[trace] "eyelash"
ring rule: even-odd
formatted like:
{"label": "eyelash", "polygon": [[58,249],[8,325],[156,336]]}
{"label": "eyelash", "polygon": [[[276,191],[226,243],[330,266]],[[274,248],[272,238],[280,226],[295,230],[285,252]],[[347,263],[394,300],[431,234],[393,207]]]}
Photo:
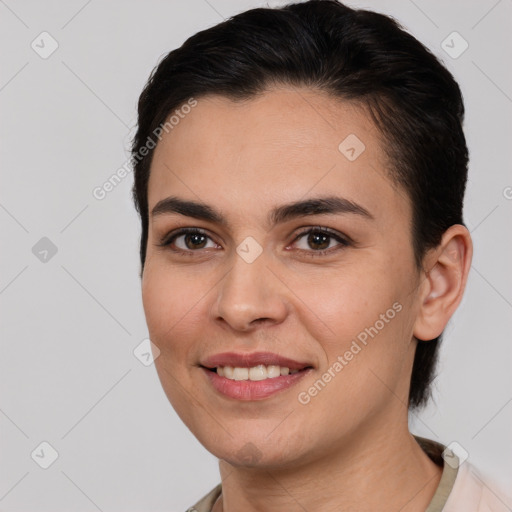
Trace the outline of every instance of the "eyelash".
{"label": "eyelash", "polygon": [[[347,237],[343,237],[327,228],[318,226],[316,227],[309,227],[298,233],[292,242],[293,243],[305,236],[314,233],[322,234],[334,239],[341,244],[336,248],[331,248],[317,251],[313,250],[298,250],[312,257],[320,257],[335,252],[351,245],[352,245],[352,241]],[[181,228],[176,232],[164,237],[158,245],[158,247],[164,247],[176,253],[185,254],[191,256],[196,252],[201,250],[193,250],[171,249],[170,246],[178,237],[189,234],[203,235],[211,239],[211,238],[204,230],[197,228]]]}

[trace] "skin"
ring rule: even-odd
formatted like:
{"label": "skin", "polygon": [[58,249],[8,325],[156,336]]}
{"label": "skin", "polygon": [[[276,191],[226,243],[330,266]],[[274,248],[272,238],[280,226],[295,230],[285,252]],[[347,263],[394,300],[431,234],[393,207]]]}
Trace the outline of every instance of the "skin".
{"label": "skin", "polygon": [[[154,362],[165,393],[182,420],[208,451],[218,457],[224,492],[214,506],[214,512],[289,510],[334,511],[424,511],[436,490],[442,472],[421,449],[408,430],[407,400],[416,339],[431,340],[441,333],[462,298],[472,255],[471,238],[465,226],[451,226],[438,247],[426,254],[422,270],[415,267],[411,235],[412,212],[409,197],[390,180],[383,137],[362,108],[317,91],[284,87],[271,89],[255,99],[237,103],[219,96],[204,97],[159,143],[154,153],[148,189],[149,211],[167,196],[203,202],[220,211],[227,218],[228,226],[175,214],[150,215],[147,257],[142,278],[142,297],[150,337],[161,353]],[[312,364],[315,369],[295,386],[264,400],[243,402],[222,396],[214,390],[198,364],[206,357],[224,351],[246,352],[269,351]],[[267,213],[278,204],[334,194],[358,203],[371,213],[373,220],[351,213],[305,216],[271,226],[266,223]],[[349,347],[357,335],[372,325],[397,301],[403,308],[306,406],[298,402],[298,392],[307,391]],[[347,247],[332,239],[308,242],[307,234],[296,240],[300,230],[306,227],[323,226],[355,241]],[[198,249],[185,235],[175,239],[173,246],[158,247],[163,237],[180,227],[202,228],[208,234]],[[349,161],[337,147],[350,134],[356,134],[367,148],[355,161]],[[251,264],[238,255],[235,249],[250,235],[264,250]],[[314,252],[326,247],[332,252],[315,257]]]}

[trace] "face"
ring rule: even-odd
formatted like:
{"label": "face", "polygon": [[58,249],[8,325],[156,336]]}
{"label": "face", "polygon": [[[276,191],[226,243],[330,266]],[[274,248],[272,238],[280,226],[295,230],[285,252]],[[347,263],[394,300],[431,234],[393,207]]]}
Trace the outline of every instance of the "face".
{"label": "face", "polygon": [[414,263],[411,235],[411,206],[407,195],[389,179],[383,139],[363,108],[309,89],[274,89],[243,103],[216,96],[203,97],[161,140],[154,152],[148,188],[149,228],[146,260],[142,280],[143,303],[151,340],[161,352],[154,362],[164,390],[174,409],[200,442],[214,455],[235,465],[278,466],[295,465],[348,447],[364,435],[382,435],[382,426],[407,417],[407,396],[414,351],[412,335],[418,308],[418,273]]}

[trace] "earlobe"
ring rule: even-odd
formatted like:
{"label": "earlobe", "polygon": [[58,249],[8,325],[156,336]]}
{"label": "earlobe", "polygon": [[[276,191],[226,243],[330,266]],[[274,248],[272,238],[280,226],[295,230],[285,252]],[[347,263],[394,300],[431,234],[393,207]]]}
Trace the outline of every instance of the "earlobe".
{"label": "earlobe", "polygon": [[416,338],[425,341],[435,339],[440,335],[462,299],[472,259],[472,242],[468,229],[458,224],[450,227],[444,234],[438,247],[429,252],[426,262],[427,270],[423,274],[419,297],[420,303],[413,333]]}

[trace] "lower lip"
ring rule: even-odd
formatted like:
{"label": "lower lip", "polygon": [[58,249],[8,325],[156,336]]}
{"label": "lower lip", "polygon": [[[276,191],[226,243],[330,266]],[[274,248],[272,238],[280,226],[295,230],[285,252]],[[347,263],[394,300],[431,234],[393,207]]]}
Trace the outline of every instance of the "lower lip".
{"label": "lower lip", "polygon": [[269,397],[279,392],[290,388],[303,378],[312,369],[305,369],[293,374],[266,379],[259,381],[244,380],[238,381],[219,376],[216,372],[201,368],[206,374],[214,388],[223,395],[234,399],[246,401],[255,400],[261,400]]}

